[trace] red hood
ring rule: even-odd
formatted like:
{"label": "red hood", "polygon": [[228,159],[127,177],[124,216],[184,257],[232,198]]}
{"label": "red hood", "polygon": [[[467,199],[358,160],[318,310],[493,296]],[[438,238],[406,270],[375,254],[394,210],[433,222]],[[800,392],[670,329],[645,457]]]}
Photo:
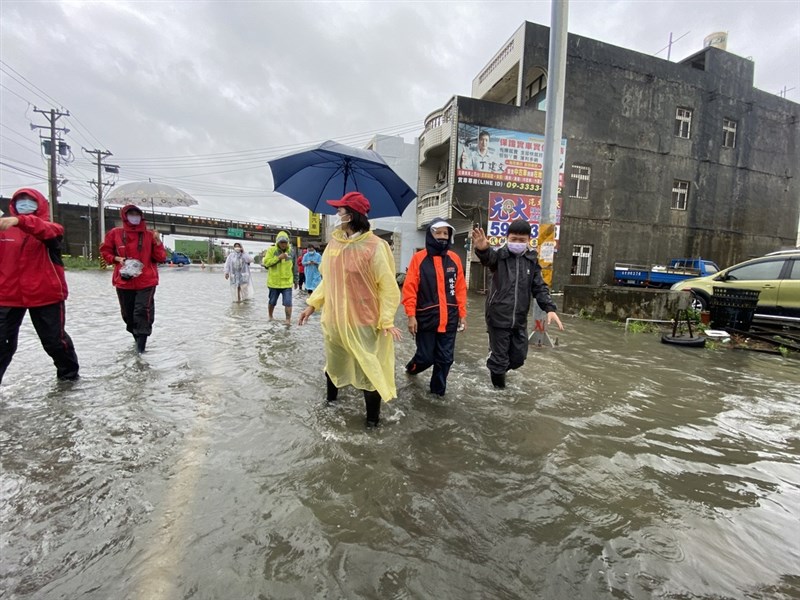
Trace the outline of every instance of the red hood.
{"label": "red hood", "polygon": [[14,193],[9,204],[9,211],[12,216],[19,216],[15,207],[15,202],[19,195],[25,194],[36,200],[38,204],[38,207],[34,215],[44,220],[50,221],[50,216],[49,203],[47,199],[42,193],[35,189],[31,188],[21,188]]}
{"label": "red hood", "polygon": [[[121,216],[123,223],[123,229],[131,231],[145,231],[147,226],[145,217],[143,211],[137,206],[133,204],[129,204],[121,207]],[[142,212],[142,219],[139,225],[133,225],[128,221],[127,214],[132,210],[136,210]]]}

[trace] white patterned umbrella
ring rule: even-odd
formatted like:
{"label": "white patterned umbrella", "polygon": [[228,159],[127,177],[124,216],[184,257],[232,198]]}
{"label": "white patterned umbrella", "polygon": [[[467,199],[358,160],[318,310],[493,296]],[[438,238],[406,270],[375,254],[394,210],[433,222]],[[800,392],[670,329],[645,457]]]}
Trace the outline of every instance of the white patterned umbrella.
{"label": "white patterned umbrella", "polygon": [[156,183],[149,181],[127,183],[116,187],[103,199],[106,203],[119,205],[132,204],[139,206],[149,204],[152,210],[156,206],[164,208],[193,206],[198,204],[197,200],[182,190],[166,184]]}

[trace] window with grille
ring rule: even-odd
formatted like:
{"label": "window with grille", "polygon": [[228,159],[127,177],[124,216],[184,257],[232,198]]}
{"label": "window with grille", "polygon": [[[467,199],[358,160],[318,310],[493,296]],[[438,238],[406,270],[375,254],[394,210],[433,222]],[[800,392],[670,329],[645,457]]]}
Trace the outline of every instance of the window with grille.
{"label": "window with grille", "polygon": [[683,138],[689,139],[691,134],[691,129],[692,111],[689,109],[680,107],[676,109],[675,130],[675,136]]}
{"label": "window with grille", "polygon": [[723,119],[723,147],[731,148],[735,148],[737,123],[729,119]]}
{"label": "window with grille", "polygon": [[573,164],[570,172],[571,182],[570,197],[575,198],[588,199],[589,184],[591,172],[591,167],[587,165],[583,165]]}
{"label": "window with grille", "polygon": [[592,245],[573,245],[571,274],[578,276],[589,276],[591,269]]}
{"label": "window with grille", "polygon": [[672,192],[672,204],[671,208],[675,210],[686,210],[688,205],[689,185],[690,185],[688,181],[674,180]]}

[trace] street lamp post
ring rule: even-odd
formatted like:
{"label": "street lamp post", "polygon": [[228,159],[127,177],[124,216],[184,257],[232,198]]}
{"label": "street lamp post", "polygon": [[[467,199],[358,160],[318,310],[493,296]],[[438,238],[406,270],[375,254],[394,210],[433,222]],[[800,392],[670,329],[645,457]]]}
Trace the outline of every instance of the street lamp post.
{"label": "street lamp post", "polygon": [[80,218],[88,221],[89,242],[88,253],[87,252],[89,261],[93,260],[93,249],[92,228],[93,230],[92,221],[91,208],[90,206],[88,215],[81,215]]}

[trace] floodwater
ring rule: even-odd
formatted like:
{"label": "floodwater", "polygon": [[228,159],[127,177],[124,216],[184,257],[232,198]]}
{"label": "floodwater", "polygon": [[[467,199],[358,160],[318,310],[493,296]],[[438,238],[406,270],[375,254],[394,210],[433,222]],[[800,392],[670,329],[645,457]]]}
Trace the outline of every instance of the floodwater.
{"label": "floodwater", "polygon": [[108,273],[69,272],[68,327],[83,366],[79,382],[60,382],[26,318],[18,351],[0,390],[0,599],[177,599],[370,598],[411,599],[800,598],[800,365],[796,359],[748,351],[700,350],[665,345],[653,334],[626,334],[620,326],[565,317],[557,349],[532,348],[527,364],[510,375],[507,390],[492,390],[485,367],[486,335],[481,326],[483,297],[470,297],[469,329],[459,337],[447,395],[442,400],[427,393],[427,373],[410,380],[401,369],[414,350],[408,334],[396,349],[399,398],[384,408],[382,428],[365,431],[362,395],[349,389],[336,409],[324,407],[323,353],[318,317],[305,327],[266,320],[265,272],[258,271],[257,299],[250,305],[232,305],[221,272],[165,268],[156,296],[157,317],[146,355],[138,357],[121,321]]}

